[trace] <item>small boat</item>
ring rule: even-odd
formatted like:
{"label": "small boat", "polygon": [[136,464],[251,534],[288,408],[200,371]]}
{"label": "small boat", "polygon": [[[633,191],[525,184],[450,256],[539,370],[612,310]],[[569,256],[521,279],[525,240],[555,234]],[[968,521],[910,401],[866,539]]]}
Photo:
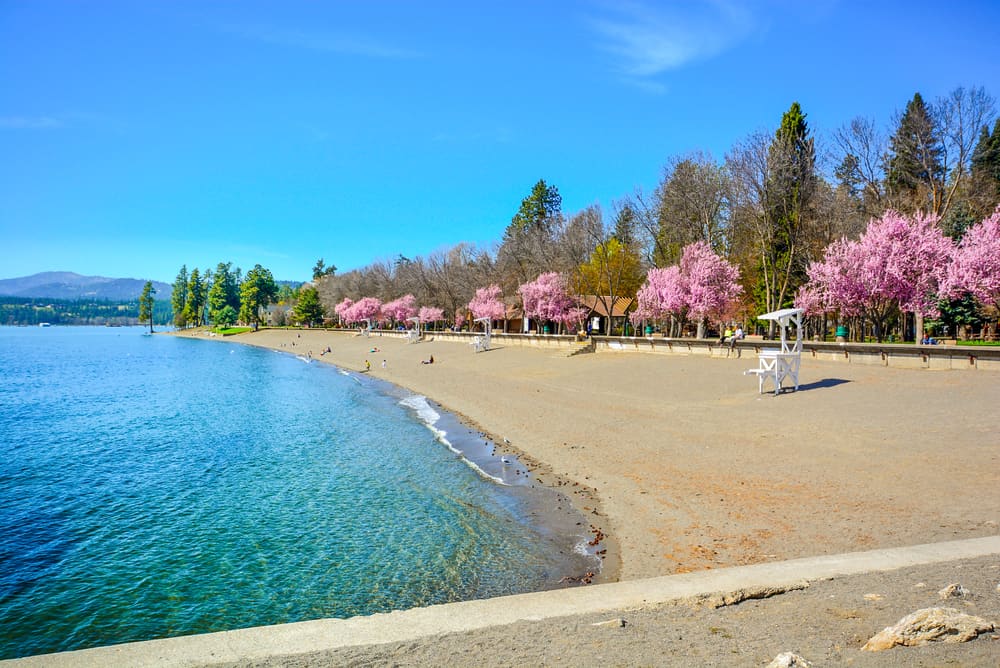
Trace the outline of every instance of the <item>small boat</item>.
{"label": "small boat", "polygon": [[50,323],[46,322],[41,322],[43,323],[39,323],[39,327],[50,327],[51,325]]}

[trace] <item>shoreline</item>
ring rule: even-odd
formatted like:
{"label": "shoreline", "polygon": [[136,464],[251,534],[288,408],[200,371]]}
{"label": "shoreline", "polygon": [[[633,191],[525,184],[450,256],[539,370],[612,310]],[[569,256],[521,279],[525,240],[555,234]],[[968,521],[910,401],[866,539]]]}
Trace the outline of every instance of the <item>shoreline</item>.
{"label": "shoreline", "polygon": [[[543,584],[537,591],[549,591],[568,587],[617,581],[620,561],[616,544],[603,527],[594,523],[598,503],[592,493],[555,474],[552,469],[483,427],[475,420],[415,388],[375,373],[382,368],[373,360],[370,372],[361,364],[353,366],[333,352],[325,355],[308,346],[309,336],[304,342],[291,334],[318,333],[314,330],[284,330],[264,329],[257,332],[225,337],[208,336],[204,329],[164,332],[170,336],[240,344],[292,355],[304,361],[328,364],[344,375],[356,375],[359,382],[370,384],[378,391],[397,398],[426,427],[432,432],[439,443],[458,456],[479,475],[498,485],[511,488],[508,493],[518,496],[518,503],[528,510],[520,519],[565,542],[571,553],[565,556],[560,571],[565,573],[561,580]],[[436,407],[445,412],[436,418],[454,422],[444,439],[436,425],[422,416],[418,407],[408,402],[410,398],[424,399],[433,411]],[[247,339],[266,333],[279,333],[287,340],[263,342]],[[391,340],[396,337],[373,336],[369,341]],[[485,439],[486,447],[477,449],[474,445]],[[511,465],[502,465],[501,460],[511,460]],[[589,567],[581,566],[588,561],[593,562]]]}
{"label": "shoreline", "polygon": [[[557,350],[507,345],[477,354],[467,345],[430,338],[414,344],[391,334],[362,337],[352,330],[264,329],[225,340],[301,354],[357,372],[371,362],[370,375],[430,398],[529,464],[540,483],[564,492],[608,539],[607,580],[625,580],[795,558],[997,534],[1000,506],[991,472],[1000,467],[992,415],[1000,400],[1000,388],[993,374],[855,366],[803,358],[800,392],[758,395],[756,384],[742,374],[755,360],[606,352],[569,357]],[[419,364],[433,354],[434,365]]]}

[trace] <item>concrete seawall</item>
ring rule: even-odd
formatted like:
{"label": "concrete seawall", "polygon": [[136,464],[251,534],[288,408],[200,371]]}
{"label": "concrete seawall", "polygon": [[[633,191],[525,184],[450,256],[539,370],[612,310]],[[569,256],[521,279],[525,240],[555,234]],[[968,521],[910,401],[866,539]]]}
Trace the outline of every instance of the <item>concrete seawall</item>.
{"label": "concrete seawall", "polygon": [[198,666],[279,658],[291,660],[295,656],[339,648],[422,639],[444,633],[467,632],[529,620],[533,621],[657,605],[721,593],[801,587],[802,582],[897,570],[912,566],[939,563],[1000,554],[1000,535],[965,540],[798,559],[561,590],[447,604],[347,619],[327,619],[133,643],[5,661],[0,665],[21,668],[103,667],[110,666]]}
{"label": "concrete seawall", "polygon": [[[843,343],[825,343],[808,341],[803,343],[803,358],[831,362],[917,369],[938,369],[1000,371],[1000,347],[942,345]],[[711,357],[756,356],[761,350],[778,347],[777,341],[750,339],[738,341],[734,349],[713,339],[642,337],[611,337],[593,336],[596,352],[638,352],[660,354],[698,355]],[[493,333],[494,346],[514,345],[567,351],[580,345],[576,335],[542,335]],[[426,335],[438,340],[471,344],[474,333],[460,332],[431,332]]]}

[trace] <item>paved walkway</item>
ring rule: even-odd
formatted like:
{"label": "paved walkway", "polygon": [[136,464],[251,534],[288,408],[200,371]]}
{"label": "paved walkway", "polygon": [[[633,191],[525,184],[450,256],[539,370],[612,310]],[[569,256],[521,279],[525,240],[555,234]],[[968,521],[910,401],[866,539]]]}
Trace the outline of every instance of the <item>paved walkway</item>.
{"label": "paved walkway", "polygon": [[624,582],[448,604],[342,620],[328,619],[142,642],[0,662],[0,666],[19,667],[196,666],[316,652],[344,647],[413,640],[437,634],[471,631],[528,620],[537,620],[650,606],[697,596],[769,588],[782,589],[807,581],[894,570],[904,568],[1000,554],[1000,535],[973,539],[817,557],[690,573]]}

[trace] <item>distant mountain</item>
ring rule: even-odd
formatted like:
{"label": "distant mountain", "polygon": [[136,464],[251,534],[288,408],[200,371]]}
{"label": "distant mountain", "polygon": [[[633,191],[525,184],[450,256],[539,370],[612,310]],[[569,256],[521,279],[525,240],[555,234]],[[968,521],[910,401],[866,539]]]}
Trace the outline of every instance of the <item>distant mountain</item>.
{"label": "distant mountain", "polygon": [[[141,293],[146,281],[141,279],[125,278],[111,278],[95,276],[84,276],[70,272],[45,272],[21,278],[0,279],[0,295],[31,298],[72,299],[90,299],[114,301],[125,301],[137,299]],[[168,300],[173,289],[169,284],[153,281],[157,300]]]}

